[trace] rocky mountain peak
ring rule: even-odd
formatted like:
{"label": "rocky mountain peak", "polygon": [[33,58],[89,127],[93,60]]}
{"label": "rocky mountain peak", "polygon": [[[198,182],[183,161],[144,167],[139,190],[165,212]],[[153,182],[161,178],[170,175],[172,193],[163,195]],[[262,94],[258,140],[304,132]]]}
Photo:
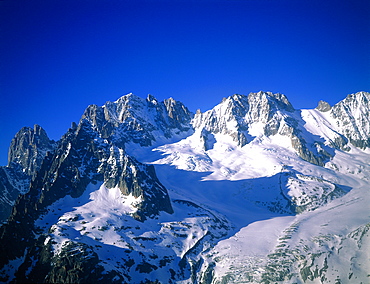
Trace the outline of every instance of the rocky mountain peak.
{"label": "rocky mountain peak", "polygon": [[370,93],[368,92],[360,91],[362,92],[359,92],[347,95],[347,97],[343,100],[337,103],[334,107],[342,106],[346,106],[346,108],[352,111],[358,110],[359,112],[363,112],[368,110],[370,102]]}
{"label": "rocky mountain peak", "polygon": [[190,131],[190,121],[193,115],[182,103],[171,98],[160,102],[153,96],[149,94],[147,98],[143,99],[133,94],[128,94],[113,102],[108,102],[102,107],[92,105],[87,108],[82,116],[81,120],[88,120],[98,131],[102,138],[107,138],[118,139],[136,143],[142,146],[150,146],[160,138],[170,138],[183,132]]}
{"label": "rocky mountain peak", "polygon": [[357,93],[348,95],[345,99],[341,101],[332,107],[330,114],[336,121],[337,127],[342,134],[355,146],[364,149],[370,147],[370,120],[369,116],[370,110],[370,93],[366,92],[359,92]]}
{"label": "rocky mountain peak", "polygon": [[183,125],[187,124],[191,121],[190,120],[193,115],[187,108],[185,105],[180,102],[175,100],[171,97],[169,99],[165,99],[163,103],[166,109],[166,113],[173,127],[183,127]]}
{"label": "rocky mountain peak", "polygon": [[223,118],[226,121],[238,121],[243,117],[244,117],[247,112],[249,108],[247,97],[243,95],[237,94],[233,95],[223,99],[221,103],[215,107],[212,111],[213,114]]}
{"label": "rocky mountain peak", "polygon": [[233,109],[233,113],[237,115],[242,111],[246,112],[249,108],[247,98],[245,95],[237,94],[233,94],[235,95],[230,96],[223,101],[222,104],[227,104],[227,107],[231,109]]}
{"label": "rocky mountain peak", "polygon": [[360,92],[354,93],[347,95],[347,96],[343,101],[343,102],[348,103],[353,102],[357,102],[357,104],[368,104],[369,102],[370,94],[369,92],[361,91]]}
{"label": "rocky mountain peak", "polygon": [[[122,96],[115,101],[114,102],[114,103],[119,104],[131,104],[135,102],[141,102],[145,101],[145,100],[138,96],[132,93],[128,93],[128,94]],[[152,97],[151,94],[150,96]]]}
{"label": "rocky mountain peak", "polygon": [[209,140],[208,135],[218,134],[219,133],[231,136],[241,147],[247,143],[246,137],[240,132],[243,131],[243,123],[242,121],[248,109],[248,104],[245,96],[241,95],[234,95],[227,98],[224,98],[221,103],[216,106],[212,109],[203,113],[199,111],[195,115],[191,123],[195,130],[200,130],[201,139],[205,141]]}
{"label": "rocky mountain peak", "polygon": [[205,145],[203,150],[208,150],[214,144],[208,142],[214,140],[214,134],[220,133],[229,136],[236,142],[238,146],[242,147],[256,139],[278,135],[285,136],[291,140],[291,146],[302,159],[321,166],[331,155],[320,148],[321,146],[307,142],[304,138],[305,135],[309,135],[303,126],[300,118],[299,111],[295,110],[285,95],[279,93],[261,92],[256,93],[251,93],[247,96],[236,94],[222,100],[222,102],[211,110],[203,113],[197,113],[192,122],[193,127],[197,130],[200,137],[201,143]]}
{"label": "rocky mountain peak", "polygon": [[204,113],[197,113],[193,121],[194,128],[205,128],[208,132],[215,133],[223,133],[231,136],[242,146],[248,143],[248,135],[247,130],[251,124],[260,122],[266,125],[265,135],[273,135],[277,133],[280,124],[279,120],[283,119],[283,115],[277,115],[278,112],[284,112],[291,113],[295,110],[284,94],[274,94],[270,92],[261,92],[255,93],[250,93],[248,96],[236,94],[222,100],[222,102],[211,110]]}
{"label": "rocky mountain peak", "polygon": [[49,139],[44,129],[38,125],[34,125],[34,127],[24,127],[19,131],[16,134],[12,140],[9,148],[8,157],[8,166],[4,167],[0,167],[0,222],[4,222],[10,215],[12,206],[13,207],[18,196],[26,193],[29,191],[31,179],[35,177],[41,166],[45,157],[48,153],[53,152],[57,143]]}
{"label": "rocky mountain peak", "polygon": [[16,133],[15,137],[12,139],[8,155],[8,167],[13,163],[19,164],[22,168],[23,172],[31,176],[38,170],[45,155],[47,151],[51,151],[56,143],[49,139],[45,131],[42,127],[38,125],[34,125],[33,129],[29,127],[24,127]]}
{"label": "rocky mountain peak", "polygon": [[257,122],[255,121],[266,122],[270,120],[276,111],[284,111],[293,112],[294,108],[293,107],[285,95],[278,93],[274,94],[270,92],[263,92],[261,91],[257,93],[250,93],[248,96],[248,103],[250,106],[249,116],[252,122]]}
{"label": "rocky mountain peak", "polygon": [[295,110],[294,108],[288,99],[284,94],[278,93],[273,94],[273,93],[268,92],[268,97],[277,105],[281,108],[289,112],[293,112]]}
{"label": "rocky mountain peak", "polygon": [[315,108],[318,110],[322,112],[327,112],[331,110],[331,108],[330,104],[325,101],[321,100],[320,100],[317,107]]}

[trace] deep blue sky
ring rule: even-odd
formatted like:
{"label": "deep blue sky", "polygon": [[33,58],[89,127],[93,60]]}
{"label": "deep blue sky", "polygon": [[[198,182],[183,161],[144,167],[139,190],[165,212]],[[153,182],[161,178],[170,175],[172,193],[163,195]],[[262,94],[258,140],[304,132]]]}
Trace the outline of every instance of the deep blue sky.
{"label": "deep blue sky", "polygon": [[199,108],[205,111],[220,102],[222,98],[237,93],[246,94],[260,90],[285,93],[295,108],[314,108],[321,98],[333,104],[344,98],[347,94],[370,89],[370,2],[354,0],[342,1],[302,0],[176,1],[132,1],[96,0],[30,1],[6,0],[0,2],[0,134],[0,165],[7,164],[7,149],[14,134],[22,127],[38,124],[45,128],[50,137],[57,140],[68,128],[72,121],[78,121],[84,110],[90,104],[102,105],[108,100],[112,101],[129,92],[145,98],[149,92],[160,100],[171,96],[181,101],[193,111]]}

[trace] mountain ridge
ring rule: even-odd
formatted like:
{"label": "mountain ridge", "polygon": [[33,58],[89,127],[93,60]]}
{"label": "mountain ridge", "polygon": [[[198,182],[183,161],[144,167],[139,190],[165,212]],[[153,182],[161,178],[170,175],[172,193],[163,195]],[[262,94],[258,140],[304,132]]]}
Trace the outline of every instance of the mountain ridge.
{"label": "mountain ridge", "polygon": [[[15,188],[7,201],[12,210],[8,219],[0,228],[1,244],[18,241],[14,247],[1,245],[0,274],[2,281],[44,282],[85,282],[178,283],[236,283],[240,282],[265,283],[269,281],[292,283],[299,281],[319,281],[354,278],[365,282],[366,276],[363,269],[344,266],[340,274],[325,265],[340,267],[335,257],[359,258],[364,266],[370,264],[365,255],[345,250],[345,255],[340,254],[339,242],[335,241],[339,233],[342,242],[368,247],[369,234],[366,216],[355,215],[351,212],[366,212],[366,185],[370,176],[369,134],[370,93],[365,92],[352,94],[333,106],[321,101],[316,109],[296,111],[285,95],[266,92],[259,92],[246,95],[231,95],[209,111],[192,113],[181,103],[171,98],[159,103],[151,94],[145,99],[129,94],[101,106],[91,105],[87,107],[78,124],[74,124],[58,142],[50,141],[42,127],[24,128],[18,133],[11,145],[8,167],[1,167],[0,185],[4,188],[2,196],[6,196],[14,175],[27,171],[22,188]],[[256,258],[243,248],[241,253],[231,248],[225,250],[224,244],[236,244],[239,237],[247,244],[245,237],[255,227],[257,236],[268,219],[275,229],[274,238],[265,237],[273,244],[268,251],[260,246],[255,249],[262,254]],[[313,237],[298,229],[307,227],[312,218],[322,225],[313,231]],[[344,224],[337,223],[331,212],[342,213],[335,208],[348,208]],[[317,239],[337,247],[335,253],[313,245]],[[321,257],[305,252],[303,244],[312,247]],[[302,254],[299,260],[294,259],[294,248]],[[241,265],[241,259],[247,259],[249,270]],[[319,238],[326,231],[329,237],[324,240]],[[280,262],[287,263],[279,268],[275,264]],[[120,252],[112,255],[113,248]],[[248,243],[248,250],[255,251]],[[322,269],[315,273],[315,266]]]}

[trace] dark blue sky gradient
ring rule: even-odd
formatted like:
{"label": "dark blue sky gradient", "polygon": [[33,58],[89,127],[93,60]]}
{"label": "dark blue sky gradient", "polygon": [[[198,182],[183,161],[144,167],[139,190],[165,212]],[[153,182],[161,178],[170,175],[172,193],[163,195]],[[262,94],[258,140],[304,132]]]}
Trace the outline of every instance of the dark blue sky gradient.
{"label": "dark blue sky gradient", "polygon": [[108,100],[112,101],[129,92],[145,98],[149,92],[160,100],[171,96],[183,102],[192,112],[199,108],[203,111],[210,109],[225,97],[235,93],[246,94],[260,90],[285,93],[295,108],[314,108],[320,99],[327,100],[331,104],[335,104],[350,93],[370,89],[370,2],[355,0],[322,1],[310,0],[180,1],[130,1],[96,0],[30,1],[6,0],[0,2],[0,113],[0,166],[7,163],[7,149],[14,134],[22,127],[38,124],[45,128],[50,137],[56,140],[67,130],[72,121],[78,121],[84,110],[90,104],[102,105]]}

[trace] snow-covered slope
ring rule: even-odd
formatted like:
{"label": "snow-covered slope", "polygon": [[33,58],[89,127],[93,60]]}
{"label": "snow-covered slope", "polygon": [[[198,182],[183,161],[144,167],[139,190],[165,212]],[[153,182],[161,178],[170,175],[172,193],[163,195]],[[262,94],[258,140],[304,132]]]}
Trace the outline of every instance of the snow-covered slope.
{"label": "snow-covered slope", "polygon": [[3,281],[98,283],[304,283],[367,283],[370,264],[370,199],[369,189],[370,171],[369,132],[370,94],[363,92],[351,95],[332,107],[323,101],[314,110],[295,110],[284,95],[260,92],[246,96],[236,95],[226,98],[211,110],[193,115],[181,103],[171,99],[160,102],[151,96],[144,100],[131,94],[122,97],[114,102],[107,102],[103,107],[88,106],[79,124],[73,126],[44,159],[30,186],[30,191],[18,198],[8,222],[0,228],[0,236],[3,244],[15,239],[17,243],[13,248],[1,245],[0,276]]}

